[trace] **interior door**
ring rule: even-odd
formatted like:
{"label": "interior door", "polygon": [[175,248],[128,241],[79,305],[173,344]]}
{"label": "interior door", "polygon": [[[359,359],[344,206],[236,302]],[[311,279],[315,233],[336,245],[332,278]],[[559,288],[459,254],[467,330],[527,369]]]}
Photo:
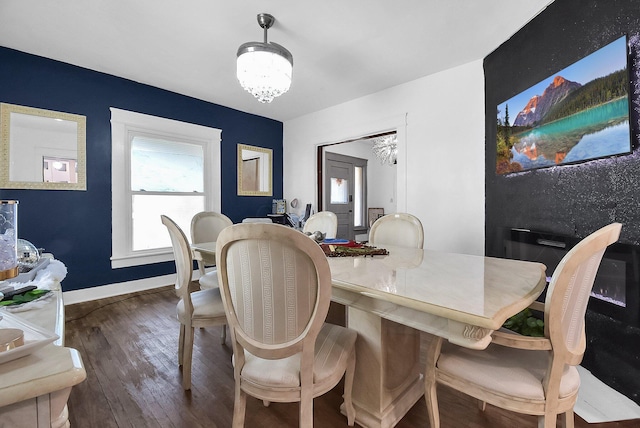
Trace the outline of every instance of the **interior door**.
{"label": "interior door", "polygon": [[337,238],[353,240],[355,238],[354,227],[353,206],[354,184],[354,163],[351,157],[328,152],[326,152],[326,162],[324,190],[325,209],[334,212],[338,219]]}

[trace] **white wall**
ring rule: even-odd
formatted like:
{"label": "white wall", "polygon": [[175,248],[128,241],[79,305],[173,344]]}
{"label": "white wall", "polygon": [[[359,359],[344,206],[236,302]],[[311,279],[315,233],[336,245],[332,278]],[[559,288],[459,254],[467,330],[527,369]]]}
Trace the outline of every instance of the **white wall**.
{"label": "white wall", "polygon": [[316,149],[318,145],[342,141],[393,129],[397,129],[399,153],[397,169],[397,210],[414,214],[422,221],[425,232],[425,248],[474,254],[484,254],[484,83],[482,59],[314,113],[284,123],[284,196],[288,201],[297,197],[303,210],[306,203],[316,203]]}

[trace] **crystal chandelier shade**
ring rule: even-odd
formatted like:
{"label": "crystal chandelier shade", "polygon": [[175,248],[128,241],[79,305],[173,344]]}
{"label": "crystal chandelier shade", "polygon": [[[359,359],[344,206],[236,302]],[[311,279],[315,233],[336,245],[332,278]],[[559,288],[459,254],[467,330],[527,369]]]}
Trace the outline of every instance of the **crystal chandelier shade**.
{"label": "crystal chandelier shade", "polygon": [[381,164],[385,164],[394,165],[397,163],[397,138],[395,134],[385,136],[375,139],[373,145],[372,149],[374,154],[381,162]]}
{"label": "crystal chandelier shade", "polygon": [[264,42],[248,42],[240,46],[237,52],[237,77],[242,87],[263,103],[269,103],[276,97],[281,95],[289,90],[291,84],[293,63],[293,59],[291,53],[281,45],[267,41],[267,30],[272,26],[275,19],[269,14],[258,14],[258,23],[264,30]]}

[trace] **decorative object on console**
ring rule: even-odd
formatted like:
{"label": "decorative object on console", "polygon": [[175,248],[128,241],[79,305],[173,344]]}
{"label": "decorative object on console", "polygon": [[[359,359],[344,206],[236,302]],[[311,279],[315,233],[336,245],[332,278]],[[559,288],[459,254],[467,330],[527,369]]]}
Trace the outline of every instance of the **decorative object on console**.
{"label": "decorative object on console", "polygon": [[291,84],[293,61],[292,54],[281,45],[267,41],[267,30],[275,23],[275,18],[271,14],[261,13],[256,16],[260,27],[264,29],[264,42],[248,42],[241,45],[237,52],[237,77],[242,87],[249,92],[262,103],[270,103],[274,98],[283,94],[289,90]]}
{"label": "decorative object on console", "polygon": [[23,239],[17,239],[17,258],[19,270],[22,273],[27,272],[31,270],[37,266],[40,259],[40,254],[38,250],[35,245],[28,241]]}
{"label": "decorative object on console", "polygon": [[15,302],[11,306],[2,306],[2,311],[14,313],[27,311],[41,307],[47,304],[54,293],[47,293],[47,291],[59,289],[59,285],[66,276],[67,272],[66,266],[58,260],[41,257],[39,265],[27,273],[23,273],[3,284],[12,286],[15,289],[31,286],[36,286],[38,289],[31,292],[31,297],[37,297],[32,301]]}
{"label": "decorative object on console", "polygon": [[12,278],[18,275],[17,242],[18,231],[17,230],[17,211],[18,201],[12,200],[0,200],[0,281]]}
{"label": "decorative object on console", "polygon": [[284,214],[286,211],[286,200],[284,199],[273,199],[272,202],[272,214]]}

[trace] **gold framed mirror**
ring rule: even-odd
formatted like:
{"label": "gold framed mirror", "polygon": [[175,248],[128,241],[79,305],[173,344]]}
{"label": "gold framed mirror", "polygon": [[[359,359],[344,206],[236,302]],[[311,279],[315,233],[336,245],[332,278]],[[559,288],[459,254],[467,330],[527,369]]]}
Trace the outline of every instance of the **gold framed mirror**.
{"label": "gold framed mirror", "polygon": [[0,188],[56,190],[86,190],[86,116],[2,103],[0,103]]}
{"label": "gold framed mirror", "polygon": [[245,196],[272,196],[272,149],[251,146],[243,144],[238,144],[237,151],[238,166],[237,169],[238,195]]}

